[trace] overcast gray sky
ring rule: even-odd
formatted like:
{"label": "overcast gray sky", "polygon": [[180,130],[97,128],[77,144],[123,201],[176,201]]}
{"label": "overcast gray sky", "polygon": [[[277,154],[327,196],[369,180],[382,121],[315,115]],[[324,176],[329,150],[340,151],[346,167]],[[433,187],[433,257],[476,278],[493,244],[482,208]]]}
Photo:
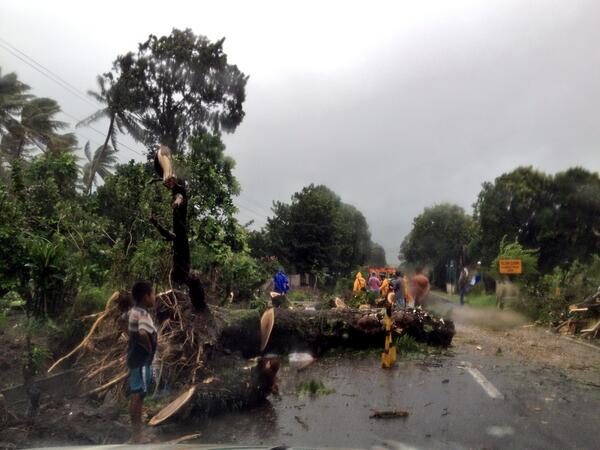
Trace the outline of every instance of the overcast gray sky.
{"label": "overcast gray sky", "polygon": [[[262,226],[273,200],[288,201],[292,193],[312,182],[328,184],[346,202],[356,205],[367,217],[374,239],[385,247],[389,262],[396,262],[399,244],[410,229],[412,218],[428,206],[445,201],[457,203],[470,212],[481,184],[519,165],[529,165],[553,173],[578,164],[596,172],[600,162],[600,1],[449,1],[339,2],[327,1],[106,1],[102,2],[3,0],[0,4],[0,37],[83,91],[93,87],[96,74],[107,71],[116,56],[132,49],[149,34],[168,34],[173,27],[189,28],[212,39],[226,37],[225,52],[250,78],[247,88],[246,118],[235,133],[225,137],[229,152],[237,161],[236,174],[244,190],[239,201],[241,221],[253,219]],[[55,98],[70,116],[81,118],[94,110],[93,106],[54,83],[0,47],[0,62],[3,72],[14,71],[38,94]],[[82,142],[90,138],[98,146],[102,138],[91,129],[76,130]],[[142,158],[125,148],[121,159]],[[144,150],[127,140],[132,148]]]}

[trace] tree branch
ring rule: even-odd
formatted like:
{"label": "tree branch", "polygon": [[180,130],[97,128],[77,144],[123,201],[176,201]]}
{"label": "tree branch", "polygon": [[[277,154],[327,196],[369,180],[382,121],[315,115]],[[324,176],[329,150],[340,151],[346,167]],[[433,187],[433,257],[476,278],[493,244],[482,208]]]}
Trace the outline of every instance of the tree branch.
{"label": "tree branch", "polygon": [[176,235],[172,232],[171,231],[166,229],[163,225],[159,223],[158,219],[154,216],[152,215],[149,219],[150,223],[155,226],[158,231],[163,237],[166,241],[174,241],[176,237]]}

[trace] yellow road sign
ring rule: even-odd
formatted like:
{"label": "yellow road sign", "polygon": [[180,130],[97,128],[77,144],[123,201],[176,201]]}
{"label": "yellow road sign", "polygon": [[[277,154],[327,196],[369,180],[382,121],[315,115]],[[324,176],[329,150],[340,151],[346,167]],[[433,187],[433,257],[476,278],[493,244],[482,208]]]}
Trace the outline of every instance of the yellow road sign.
{"label": "yellow road sign", "polygon": [[500,274],[522,274],[522,259],[499,259],[499,270]]}

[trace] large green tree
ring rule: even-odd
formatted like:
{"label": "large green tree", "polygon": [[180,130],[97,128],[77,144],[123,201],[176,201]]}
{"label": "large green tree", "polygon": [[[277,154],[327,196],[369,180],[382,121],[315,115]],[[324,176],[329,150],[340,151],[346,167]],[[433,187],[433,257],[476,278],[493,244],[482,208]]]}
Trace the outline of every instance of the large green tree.
{"label": "large green tree", "polygon": [[124,111],[134,114],[145,131],[145,143],[149,146],[159,143],[169,146],[175,154],[185,150],[189,137],[200,136],[209,131],[214,133],[234,131],[244,118],[243,103],[245,99],[245,88],[248,77],[241,72],[236,65],[229,64],[227,56],[223,51],[223,39],[211,43],[206,37],[196,35],[189,29],[183,30],[173,29],[170,35],[159,37],[152,35],[144,42],[139,45],[137,53],[131,52],[117,58],[110,73],[104,76],[114,80],[126,80],[128,103]]}
{"label": "large green tree", "polygon": [[56,115],[60,112],[60,107],[55,100],[48,98],[33,98],[23,103],[19,116],[19,121],[15,120],[7,126],[8,133],[2,139],[0,146],[1,149],[9,159],[22,159],[33,149],[38,149],[44,151],[53,144],[57,145],[59,142],[52,142],[66,137],[57,135],[58,131],[66,126],[66,123],[56,119]]}
{"label": "large green tree", "polygon": [[[339,196],[325,186],[311,184],[293,195],[291,203],[276,202],[273,207],[273,216],[268,219],[265,229],[266,239],[270,254],[279,258],[290,267],[299,272],[320,273],[327,271],[333,274],[345,274],[359,265],[366,263],[369,256],[371,246],[370,233],[364,216],[355,208],[342,202]],[[260,242],[255,236],[253,242]]]}
{"label": "large green tree", "polygon": [[4,136],[8,132],[8,128],[15,122],[15,118],[20,112],[28,97],[27,91],[31,88],[19,80],[15,72],[13,72],[3,75],[0,67],[0,136]]}
{"label": "large green tree", "polygon": [[440,287],[446,282],[446,266],[451,261],[455,261],[455,268],[459,263],[467,264],[467,247],[474,235],[475,229],[475,224],[471,216],[467,215],[461,207],[452,204],[444,203],[425,209],[423,213],[414,218],[412,228],[401,244],[399,259],[415,266],[421,265],[430,266],[433,270],[433,282]]}
{"label": "large green tree", "polygon": [[550,205],[537,212],[540,228],[537,238],[539,246],[539,261],[540,269],[544,272],[550,272],[556,267],[566,267],[578,260],[583,263],[591,261],[593,255],[600,255],[600,179],[597,173],[593,173],[582,168],[572,168],[564,172],[557,173],[552,180],[550,192],[542,194],[549,197]]}
{"label": "large green tree", "polygon": [[475,215],[481,230],[480,239],[480,249],[483,261],[488,264],[496,257],[500,243],[505,235],[510,242],[516,239],[526,248],[537,248],[539,244],[538,236],[547,216],[553,212],[550,196],[552,183],[551,177],[530,167],[520,167],[496,178],[493,183],[488,182],[484,183],[475,205]]}
{"label": "large green tree", "polygon": [[380,267],[383,267],[387,265],[385,249],[379,244],[373,243],[371,247],[370,255],[368,261],[369,265]]}
{"label": "large green tree", "polygon": [[581,168],[573,168],[552,176],[536,171],[529,167],[521,167],[500,176],[491,183],[484,183],[475,206],[475,212],[480,228],[478,246],[485,262],[490,263],[498,252],[498,247],[504,236],[510,242],[516,241],[526,248],[539,250],[539,267],[542,273],[548,273],[558,266],[566,266],[577,260],[584,262],[600,252],[600,179],[597,174]]}

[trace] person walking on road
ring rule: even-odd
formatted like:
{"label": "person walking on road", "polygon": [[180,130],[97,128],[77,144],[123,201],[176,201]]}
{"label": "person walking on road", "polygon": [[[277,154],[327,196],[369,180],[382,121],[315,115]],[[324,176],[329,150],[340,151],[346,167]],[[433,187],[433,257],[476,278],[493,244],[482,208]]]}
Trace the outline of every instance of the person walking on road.
{"label": "person walking on road", "polygon": [[461,271],[458,281],[458,286],[460,298],[460,306],[464,305],[464,299],[467,292],[467,288],[469,283],[469,272],[467,267],[465,265]]}
{"label": "person walking on road", "polygon": [[380,297],[386,299],[390,290],[390,282],[387,276],[383,276],[382,279],[380,290]]}
{"label": "person walking on road", "polygon": [[279,294],[284,296],[289,290],[289,280],[286,274],[280,268],[275,275],[273,279],[274,283],[274,291]]}
{"label": "person walking on road", "polygon": [[368,286],[368,291],[371,292],[379,293],[379,290],[381,286],[381,283],[375,272],[372,272],[367,284]]}
{"label": "person walking on road", "polygon": [[366,281],[363,276],[361,272],[357,272],[353,288],[353,293],[356,297],[361,292],[366,290]]}
{"label": "person walking on road", "polygon": [[396,306],[399,308],[406,308],[406,293],[404,281],[404,277],[401,271],[395,271],[395,278],[392,283],[391,288],[395,295]]}
{"label": "person walking on road", "polygon": [[412,278],[411,283],[411,289],[415,307],[419,306],[423,304],[424,300],[428,294],[430,289],[430,285],[429,280],[423,273],[423,268],[417,268],[415,274]]}

